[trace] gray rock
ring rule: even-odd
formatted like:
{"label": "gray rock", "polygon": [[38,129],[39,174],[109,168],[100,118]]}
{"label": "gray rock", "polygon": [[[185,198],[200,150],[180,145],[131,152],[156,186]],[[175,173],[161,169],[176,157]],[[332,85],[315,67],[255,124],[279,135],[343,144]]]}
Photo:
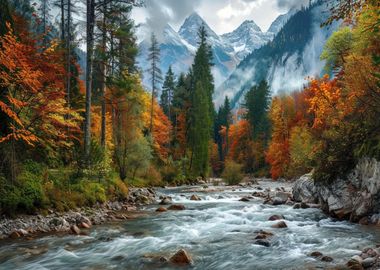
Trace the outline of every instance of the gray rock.
{"label": "gray rock", "polygon": [[[339,218],[350,218],[350,220],[357,222],[364,216],[368,216],[373,213],[380,213],[380,162],[374,159],[364,158],[358,162],[355,168],[351,173],[347,175],[347,179],[336,179],[330,183],[314,183],[310,174],[303,176],[294,183],[293,190],[293,197],[296,201],[311,202],[319,202],[323,210]],[[379,221],[378,216],[371,217],[371,223],[375,224]]]}
{"label": "gray rock", "polygon": [[361,262],[363,263],[361,263],[364,268],[368,268],[372,266],[373,264],[374,266],[375,260],[373,257],[370,257],[365,259]]}
{"label": "gray rock", "polygon": [[311,174],[306,174],[297,180],[294,184],[292,194],[295,201],[300,202],[314,202],[316,197],[316,190],[313,179]]}

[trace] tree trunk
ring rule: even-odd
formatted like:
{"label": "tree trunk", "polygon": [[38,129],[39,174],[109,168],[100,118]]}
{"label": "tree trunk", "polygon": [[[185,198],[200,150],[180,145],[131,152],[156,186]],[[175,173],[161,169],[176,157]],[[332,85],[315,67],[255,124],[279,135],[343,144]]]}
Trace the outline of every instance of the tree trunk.
{"label": "tree trunk", "polygon": [[86,71],[86,106],[85,111],[84,144],[85,160],[87,164],[88,162],[90,153],[91,135],[91,106],[92,84],[92,68],[93,52],[94,34],[95,12],[95,5],[94,0],[86,0],[87,7],[87,21],[86,32],[87,52],[87,56],[86,60],[87,64]]}
{"label": "tree trunk", "polygon": [[67,104],[69,108],[70,106],[70,102],[71,82],[71,0],[68,0],[67,5],[68,5],[67,10],[67,36],[66,40],[67,52],[67,98]]}
{"label": "tree trunk", "polygon": [[105,55],[106,51],[106,40],[107,36],[106,27],[107,5],[105,0],[103,2],[103,10],[102,31],[102,43],[101,47],[102,52],[101,67],[101,72],[100,72],[102,77],[100,81],[100,85],[102,93],[101,114],[101,144],[104,149],[105,149],[106,145],[106,99],[105,95],[106,89],[106,59]]}

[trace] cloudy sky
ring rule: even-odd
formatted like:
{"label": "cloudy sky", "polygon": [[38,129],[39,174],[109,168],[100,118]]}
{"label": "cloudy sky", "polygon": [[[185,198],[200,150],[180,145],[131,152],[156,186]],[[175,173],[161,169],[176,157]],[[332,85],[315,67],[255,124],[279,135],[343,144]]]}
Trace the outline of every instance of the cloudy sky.
{"label": "cloudy sky", "polygon": [[310,1],[308,0],[145,0],[146,3],[144,8],[135,8],[133,12],[133,17],[137,23],[146,22],[154,32],[162,30],[166,23],[168,23],[177,30],[188,15],[195,11],[202,17],[217,34],[221,34],[233,31],[245,20],[254,20],[263,31],[266,31],[270,25],[278,15],[285,13],[292,7],[298,7]]}

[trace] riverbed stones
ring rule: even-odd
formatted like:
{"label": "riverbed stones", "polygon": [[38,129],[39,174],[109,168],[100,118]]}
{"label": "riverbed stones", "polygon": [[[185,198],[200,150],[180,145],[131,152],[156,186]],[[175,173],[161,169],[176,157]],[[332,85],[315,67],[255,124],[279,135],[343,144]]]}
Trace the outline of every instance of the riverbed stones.
{"label": "riverbed stones", "polygon": [[257,234],[255,238],[256,240],[261,239],[266,239],[274,235],[273,234],[273,233],[261,230],[256,232],[258,233]]}
{"label": "riverbed stones", "polygon": [[80,235],[81,234],[81,230],[75,225],[72,225],[70,228],[71,232],[76,235]]}
{"label": "riverbed stones", "polygon": [[286,223],[284,221],[280,221],[276,223],[271,226],[273,228],[286,228],[288,227]]}
{"label": "riverbed stones", "polygon": [[185,249],[180,249],[170,258],[170,262],[175,264],[182,265],[188,265],[192,263],[192,260],[190,256]]}
{"label": "riverbed stones", "polygon": [[159,204],[162,205],[168,205],[172,203],[172,198],[168,196],[169,197],[164,197]]}
{"label": "riverbed stones", "polygon": [[279,192],[276,192],[275,197],[271,200],[273,201],[273,205],[278,205],[285,204],[287,201],[290,195],[289,193],[281,191],[277,191]]}
{"label": "riverbed stones", "polygon": [[168,208],[168,210],[173,210],[177,211],[181,210],[185,210],[185,206],[181,204],[172,204],[174,205],[170,205]]}
{"label": "riverbed stones", "polygon": [[269,241],[264,239],[259,239],[255,241],[255,244],[267,247],[271,247],[269,246],[271,245]]}
{"label": "riverbed stones", "polygon": [[197,201],[201,201],[201,198],[195,194],[193,194],[190,198],[190,200]]}
{"label": "riverbed stones", "polygon": [[367,257],[369,258],[364,259],[361,264],[363,264],[361,265],[365,268],[368,268],[375,264],[376,261],[375,258],[371,257]]}
{"label": "riverbed stones", "polygon": [[310,256],[313,257],[321,257],[324,255],[320,252],[318,251],[314,251],[310,253]]}
{"label": "riverbed stones", "polygon": [[361,266],[361,262],[356,261],[358,260],[351,259],[347,262],[346,266],[351,270],[362,270],[364,269],[362,265]]}
{"label": "riverbed stones", "polygon": [[244,202],[249,202],[250,200],[250,199],[246,197],[242,197],[242,198],[238,200]]}
{"label": "riverbed stones", "polygon": [[156,212],[165,212],[168,210],[166,208],[161,206],[162,207],[158,207],[156,210]]}
{"label": "riverbed stones", "polygon": [[273,215],[269,217],[268,220],[270,221],[274,221],[278,220],[285,219],[285,217],[281,215]]}
{"label": "riverbed stones", "polygon": [[10,238],[15,239],[21,237],[20,233],[18,231],[14,230],[15,231],[12,231],[9,235]]}
{"label": "riverbed stones", "polygon": [[326,262],[332,262],[333,260],[333,258],[329,256],[322,256],[321,259],[321,261]]}

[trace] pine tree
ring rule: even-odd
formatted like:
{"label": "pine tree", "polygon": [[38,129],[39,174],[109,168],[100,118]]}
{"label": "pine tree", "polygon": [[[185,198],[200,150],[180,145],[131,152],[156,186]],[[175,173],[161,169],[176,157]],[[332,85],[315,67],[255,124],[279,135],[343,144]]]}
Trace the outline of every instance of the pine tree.
{"label": "pine tree", "polygon": [[[228,97],[226,95],[224,103],[219,109],[215,121],[215,134],[214,139],[218,146],[218,150],[219,156],[220,161],[224,161],[226,156],[227,156],[228,152],[229,143],[228,142],[229,128],[232,122],[231,111],[230,101]],[[225,137],[223,139],[220,133],[223,127],[226,131]],[[225,141],[222,140],[224,139]]]}
{"label": "pine tree", "polygon": [[247,93],[245,97],[245,103],[244,105],[247,110],[247,114],[246,116],[251,126],[252,139],[257,140],[258,138],[263,139],[265,144],[269,138],[269,130],[270,126],[269,121],[268,114],[270,103],[270,99],[271,95],[268,83],[263,79],[258,86],[256,85],[251,88]]}
{"label": "pine tree", "polygon": [[161,102],[160,104],[164,112],[168,117],[171,121],[172,119],[172,104],[175,86],[175,78],[171,66],[170,66],[165,77],[164,83],[163,84],[161,98]]}
{"label": "pine tree", "polygon": [[189,113],[189,131],[187,139],[191,148],[190,169],[193,176],[200,176],[204,177],[208,174],[209,158],[209,143],[213,129],[213,121],[215,112],[212,100],[213,90],[214,92],[213,77],[211,72],[212,60],[212,55],[211,48],[207,43],[207,34],[204,26],[202,25],[199,30],[199,46],[195,56],[192,70],[193,74],[191,97],[191,105]]}
{"label": "pine tree", "polygon": [[162,80],[162,73],[159,66],[160,60],[160,51],[159,44],[157,40],[155,35],[152,32],[151,39],[151,45],[149,49],[148,61],[150,61],[150,68],[148,71],[150,72],[151,78],[152,94],[151,107],[150,126],[149,130],[151,134],[152,133],[153,125],[153,113],[154,99],[157,93],[158,87]]}

